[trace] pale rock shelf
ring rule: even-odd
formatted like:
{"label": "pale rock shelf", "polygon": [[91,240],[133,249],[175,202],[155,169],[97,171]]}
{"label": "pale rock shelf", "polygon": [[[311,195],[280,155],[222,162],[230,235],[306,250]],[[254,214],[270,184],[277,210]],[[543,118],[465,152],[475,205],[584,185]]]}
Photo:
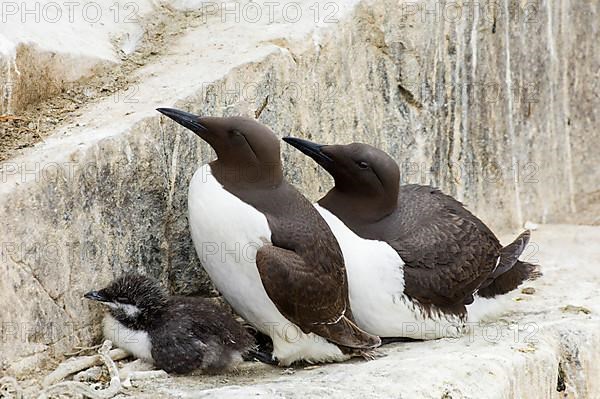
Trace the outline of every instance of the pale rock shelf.
{"label": "pale rock shelf", "polygon": [[[384,350],[388,356],[373,362],[335,365],[285,376],[271,370],[254,382],[247,392],[274,392],[274,387],[315,396],[331,391],[365,393],[382,386],[381,397],[459,390],[467,397],[494,395],[490,397],[546,397],[557,394],[558,364],[562,358],[571,389],[581,397],[597,396],[596,376],[597,310],[590,299],[597,285],[597,257],[590,257],[597,227],[551,226],[598,199],[600,183],[597,93],[600,83],[594,76],[600,65],[599,41],[590,38],[599,15],[597,3],[539,2],[534,11],[511,10],[507,0],[498,8],[449,18],[434,0],[421,4],[434,14],[410,8],[414,2],[346,0],[333,9],[302,2],[298,19],[275,9],[273,21],[266,13],[256,21],[240,14],[240,19],[205,9],[201,20],[167,43],[160,56],[135,70],[136,90],[81,106],[80,115],[58,127],[47,139],[3,162],[0,174],[0,297],[2,329],[0,360],[2,373],[30,379],[52,368],[72,346],[99,341],[99,309],[82,300],[82,294],[125,270],[140,270],[158,277],[174,292],[213,295],[212,287],[195,254],[187,231],[186,208],[187,184],[197,166],[214,156],[205,144],[153,110],[160,106],[174,106],[205,115],[256,115],[280,136],[291,134],[326,143],[368,142],[387,151],[401,164],[403,181],[435,185],[461,199],[494,230],[509,233],[503,242],[510,242],[527,220],[543,225],[533,235],[545,273],[534,295],[514,304],[517,309],[503,317],[506,323],[540,323],[535,351],[521,342],[441,341],[398,346]],[[331,181],[312,161],[281,143],[287,177],[314,201],[330,187]],[[123,33],[119,25],[91,31],[95,57],[114,62],[120,50],[107,48],[111,29]],[[44,37],[31,35],[30,46],[58,51]],[[558,308],[570,304],[591,309],[591,314],[562,313]],[[202,7],[207,3],[179,1],[172,5],[183,10]],[[15,39],[2,30],[1,49],[14,47]],[[64,50],[73,47],[78,39],[66,34]],[[205,377],[190,381],[205,390]],[[157,4],[139,5],[151,15]],[[89,58],[80,52],[74,65]],[[221,386],[218,394],[238,388]],[[178,389],[168,383],[160,390]]]}

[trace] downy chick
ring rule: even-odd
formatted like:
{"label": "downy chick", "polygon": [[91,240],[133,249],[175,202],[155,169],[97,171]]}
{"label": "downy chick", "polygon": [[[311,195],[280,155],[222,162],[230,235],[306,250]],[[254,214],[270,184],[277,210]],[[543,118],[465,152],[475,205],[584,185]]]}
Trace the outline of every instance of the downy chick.
{"label": "downy chick", "polygon": [[103,335],[117,346],[169,373],[186,373],[196,369],[201,369],[208,372],[217,372],[231,367],[242,361],[242,355],[251,351],[253,340],[250,334],[225,310],[219,307],[209,299],[196,297],[169,296],[156,280],[146,276],[131,273],[121,276],[99,291],[90,291],[83,296],[88,299],[98,301],[109,307],[103,322]]}

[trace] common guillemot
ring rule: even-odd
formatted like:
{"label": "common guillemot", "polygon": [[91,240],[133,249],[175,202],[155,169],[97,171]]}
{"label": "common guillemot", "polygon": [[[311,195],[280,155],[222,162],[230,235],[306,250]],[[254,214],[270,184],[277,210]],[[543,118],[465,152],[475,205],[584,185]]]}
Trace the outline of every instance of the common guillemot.
{"label": "common guillemot", "polygon": [[283,178],[279,141],[271,130],[252,119],[240,117],[200,117],[180,110],[160,108],[160,112],[197,134],[215,150],[217,159],[199,168],[191,180],[188,195],[188,212],[191,235],[202,264],[216,287],[235,311],[261,332],[271,337],[273,344],[273,355],[280,365],[288,365],[296,361],[319,362],[343,361],[353,356],[369,356],[371,350],[380,345],[380,339],[361,330],[354,324],[347,294],[347,279],[341,250],[328,225],[305,197]]}
{"label": "common guillemot", "polygon": [[[527,279],[534,279],[541,276],[537,266],[517,260],[529,241],[530,231],[523,232],[513,243],[503,248],[496,237],[486,225],[466,209],[460,202],[432,187],[412,184],[400,186],[400,174],[398,166],[386,153],[366,144],[356,143],[348,145],[322,145],[286,136],[284,140],[315,160],[334,178],[335,186],[315,205],[330,225],[344,252],[349,279],[350,296],[357,323],[366,330],[384,337],[399,336],[414,338],[434,338],[459,335],[467,318],[467,307],[474,302],[474,295],[484,298],[491,298],[511,291]],[[363,284],[370,277],[372,284],[368,292]],[[373,295],[374,288],[379,287],[380,295]],[[424,322],[415,328],[415,320]]]}
{"label": "common guillemot", "polygon": [[100,302],[109,307],[103,321],[103,330],[105,338],[110,340],[117,346],[169,373],[185,373],[198,369],[210,372],[217,372],[234,366],[241,361],[243,356],[251,351],[254,343],[250,334],[226,310],[219,307],[207,298],[171,296],[152,278],[138,274],[128,273],[116,279],[103,289],[86,293],[85,298]]}

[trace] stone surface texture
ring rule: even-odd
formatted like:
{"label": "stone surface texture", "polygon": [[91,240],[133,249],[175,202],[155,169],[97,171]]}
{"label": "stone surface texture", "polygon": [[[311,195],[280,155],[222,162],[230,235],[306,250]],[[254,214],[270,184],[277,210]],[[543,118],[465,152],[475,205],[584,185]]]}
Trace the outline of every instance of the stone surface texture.
{"label": "stone surface texture", "polygon": [[[214,157],[210,149],[186,130],[159,116],[154,107],[174,106],[205,115],[254,115],[281,136],[290,134],[325,143],[367,142],[388,151],[401,165],[403,181],[435,185],[463,201],[495,231],[510,232],[505,243],[517,234],[524,222],[556,223],[599,199],[600,188],[598,106],[600,56],[598,34],[599,4],[592,2],[516,2],[502,0],[494,7],[446,7],[435,1],[344,0],[331,10],[320,3],[318,16],[311,2],[302,3],[298,22],[275,11],[273,22],[265,15],[257,22],[213,12],[169,44],[162,54],[133,72],[138,83],[134,95],[107,98],[82,106],[77,117],[58,127],[48,139],[2,163],[0,174],[0,305],[1,311],[0,370],[9,375],[30,376],[51,367],[74,345],[88,344],[99,337],[99,309],[82,300],[82,293],[104,284],[124,270],[138,270],[154,275],[176,293],[216,295],[191,246],[186,217],[186,188],[195,168]],[[592,361],[598,342],[597,316],[565,315],[555,310],[561,301],[569,302],[569,285],[578,280],[578,295],[591,295],[598,283],[587,235],[598,238],[598,229],[585,227],[551,228],[533,234],[546,275],[538,285],[544,293],[517,304],[525,307],[516,319],[543,324],[535,352],[519,352],[520,344],[503,340],[498,344],[477,340],[472,345],[435,342],[389,348],[389,356],[375,362],[332,366],[300,373],[315,384],[302,383],[303,391],[293,386],[294,375],[255,385],[256,393],[280,398],[305,392],[309,398],[335,392],[343,378],[371,381],[351,389],[366,395],[385,379],[394,385],[380,397],[411,397],[426,392],[459,390],[465,397],[552,397],[555,393],[559,361],[574,376],[569,387],[581,397],[599,393],[595,380],[586,377],[598,372]],[[281,143],[287,177],[314,201],[332,185],[329,177],[310,160]],[[422,363],[436,369],[437,386],[419,376]],[[31,54],[29,68],[40,68],[47,56]],[[118,63],[118,51],[111,55],[97,52],[99,58]],[[88,62],[88,54],[73,54],[75,65]],[[33,37],[28,42],[43,49],[44,40]],[[579,267],[570,269],[568,262],[575,253]],[[493,396],[485,396],[492,384],[500,384]],[[201,5],[178,1],[177,7],[187,8]],[[59,62],[57,76],[70,72]],[[572,248],[562,247],[570,239]]]}
{"label": "stone surface texture", "polygon": [[109,66],[119,62],[120,56],[134,50],[144,33],[141,24],[142,19],[156,9],[151,0],[101,2],[90,1],[74,2],[42,2],[33,0],[15,2],[3,2],[0,18],[0,64],[3,68],[0,74],[0,115],[17,113],[28,105],[72,87],[77,81],[102,72]]}

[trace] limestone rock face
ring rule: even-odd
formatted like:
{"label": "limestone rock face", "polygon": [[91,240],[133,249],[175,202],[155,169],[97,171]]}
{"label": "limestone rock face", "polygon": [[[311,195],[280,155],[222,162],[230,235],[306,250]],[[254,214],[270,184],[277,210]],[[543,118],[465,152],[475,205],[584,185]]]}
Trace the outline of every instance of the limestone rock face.
{"label": "limestone rock face", "polygon": [[[598,3],[542,2],[520,4],[504,0],[492,7],[450,9],[437,2],[345,1],[333,12],[321,9],[317,19],[310,4],[302,4],[298,21],[275,13],[275,21],[229,17],[207,12],[205,20],[183,32],[162,54],[133,72],[137,85],[127,96],[104,98],[82,106],[79,115],[57,127],[49,139],[0,163],[0,237],[0,294],[1,320],[0,361],[8,374],[28,375],[41,366],[49,367],[75,344],[89,344],[98,334],[99,309],[81,299],[84,292],[103,285],[124,270],[142,271],[157,277],[175,293],[216,295],[196,255],[189,236],[186,215],[187,184],[196,168],[213,157],[212,151],[188,131],[161,117],[153,108],[170,105],[204,115],[244,115],[257,117],[281,136],[290,134],[325,143],[367,142],[388,151],[401,165],[403,182],[433,184],[462,201],[494,230],[518,229],[525,221],[555,222],[596,198],[600,189],[598,106],[599,80],[594,77],[600,65],[597,31]],[[315,163],[281,142],[286,176],[314,201],[332,185],[330,179]]]}
{"label": "limestone rock face", "polygon": [[143,35],[142,20],[157,8],[152,1],[146,0],[132,2],[116,1],[112,3],[92,2],[40,2],[33,0],[3,3],[0,19],[0,64],[3,68],[0,74],[0,114],[17,114],[27,106],[77,86],[76,82],[102,72],[110,66],[120,62],[120,56],[134,51]]}

